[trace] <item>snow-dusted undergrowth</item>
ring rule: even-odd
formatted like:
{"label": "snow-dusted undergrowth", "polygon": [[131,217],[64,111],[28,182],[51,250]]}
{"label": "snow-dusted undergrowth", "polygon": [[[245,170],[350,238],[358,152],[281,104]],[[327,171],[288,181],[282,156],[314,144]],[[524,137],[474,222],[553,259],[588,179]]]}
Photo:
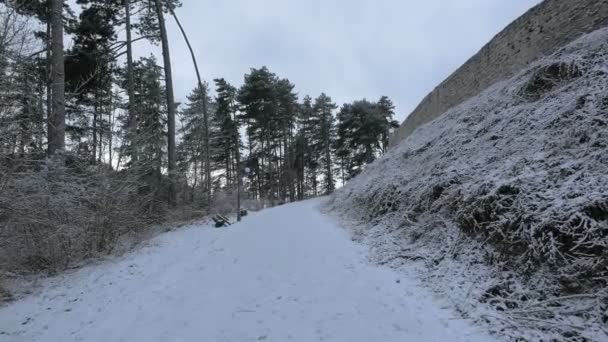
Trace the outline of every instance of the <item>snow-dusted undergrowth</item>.
{"label": "snow-dusted undergrowth", "polygon": [[533,340],[581,341],[607,339],[608,305],[608,28],[581,37],[555,54],[536,63],[510,80],[498,83],[480,95],[450,110],[437,119],[419,129],[330,198],[328,207],[343,217],[358,222],[354,235],[371,245],[376,261],[397,267],[419,260],[423,274],[429,284],[449,296],[462,313],[479,321],[495,321],[501,334]]}

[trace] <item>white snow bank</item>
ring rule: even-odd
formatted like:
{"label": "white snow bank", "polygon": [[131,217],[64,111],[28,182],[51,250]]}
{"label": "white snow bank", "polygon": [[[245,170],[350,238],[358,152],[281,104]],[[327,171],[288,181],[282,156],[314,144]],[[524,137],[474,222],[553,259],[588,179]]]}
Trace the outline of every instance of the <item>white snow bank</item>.
{"label": "white snow bank", "polygon": [[360,224],[354,235],[368,242],[373,248],[376,261],[398,267],[413,260],[424,260],[423,272],[431,286],[447,294],[463,313],[481,321],[501,321],[503,334],[535,340],[583,341],[607,339],[608,308],[608,89],[608,28],[582,37],[552,56],[540,61],[510,80],[498,83],[480,95],[450,110],[434,121],[421,127],[334,195],[328,206],[344,218]]}

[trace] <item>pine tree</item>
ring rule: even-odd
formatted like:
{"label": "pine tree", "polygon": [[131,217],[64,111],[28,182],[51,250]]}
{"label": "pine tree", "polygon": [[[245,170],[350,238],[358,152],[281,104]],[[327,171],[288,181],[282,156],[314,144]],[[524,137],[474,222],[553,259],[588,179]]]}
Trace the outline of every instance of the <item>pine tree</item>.
{"label": "pine tree", "polygon": [[349,131],[351,126],[350,105],[345,103],[341,108],[336,117],[337,121],[336,130],[336,137],[333,148],[336,156],[340,162],[340,176],[343,184],[349,179],[351,178],[351,173],[353,156],[353,152],[351,148],[351,135]]}
{"label": "pine tree", "polygon": [[295,195],[294,180],[295,176],[293,152],[292,148],[293,134],[298,110],[297,95],[294,91],[295,85],[291,83],[288,79],[282,79],[275,83],[275,90],[277,101],[277,119],[279,140],[280,148],[279,159],[280,165],[277,165],[280,169],[279,187],[278,191],[281,197],[281,201],[285,201],[288,196],[290,201],[295,200]]}
{"label": "pine tree", "polygon": [[249,143],[249,163],[255,168],[254,172],[256,176],[255,183],[258,195],[263,199],[270,199],[273,204],[275,200],[273,184],[276,170],[273,166],[276,162],[273,157],[274,143],[273,139],[277,128],[277,118],[275,88],[277,77],[264,66],[260,69],[251,69],[250,73],[245,75],[245,82],[239,90],[237,98],[243,114],[243,118],[247,124],[247,131]]}
{"label": "pine tree", "polygon": [[194,192],[200,189],[200,185],[205,185],[205,193],[210,192],[206,184],[211,183],[206,181],[207,174],[203,170],[203,165],[205,165],[205,152],[204,143],[206,132],[206,125],[203,112],[205,106],[209,106],[211,100],[208,96],[208,91],[207,86],[204,82],[203,88],[197,87],[192,92],[187,98],[188,102],[185,109],[181,112],[182,122],[182,127],[180,131],[182,136],[181,143],[178,149],[180,152],[181,171],[192,172],[192,189],[191,200],[195,199]]}
{"label": "pine tree", "polygon": [[231,85],[224,78],[215,79],[217,97],[215,100],[217,108],[211,124],[217,128],[217,138],[212,148],[217,152],[214,155],[214,161],[223,166],[223,171],[226,186],[231,187],[236,184],[236,179],[240,173],[237,161],[237,149],[240,145],[240,141],[238,129],[238,122],[236,119],[237,106],[236,101],[237,89]]}
{"label": "pine tree", "polygon": [[[34,17],[45,27],[45,31],[35,31],[33,36],[41,40],[44,47],[45,56],[44,60],[45,66],[44,70],[46,115],[47,125],[52,116],[52,99],[51,94],[52,90],[51,69],[52,71],[51,48],[51,10],[50,1],[46,0],[21,0],[20,2],[14,2],[6,1],[7,6],[19,14],[29,17]],[[47,137],[48,135],[48,127],[47,129]]]}
{"label": "pine tree", "polygon": [[315,124],[316,128],[313,132],[314,149],[318,152],[316,154],[320,156],[319,160],[324,172],[324,178],[325,194],[331,194],[335,189],[335,185],[333,171],[332,152],[332,148],[335,138],[335,120],[333,112],[337,107],[330,97],[323,93],[316,100],[313,109],[315,116]]}
{"label": "pine tree", "polygon": [[175,115],[176,107],[174,97],[173,81],[169,42],[164,17],[164,9],[161,0],[155,0],[155,6],[161,39],[161,43],[164,67],[166,94],[168,117],[168,131],[167,135],[168,147],[168,170],[170,182],[169,199],[169,203],[174,207],[176,200],[176,177],[175,173],[176,169],[175,134]]}
{"label": "pine tree", "polygon": [[[21,47],[16,51],[12,51],[8,48],[0,53],[0,67],[2,78],[0,78],[0,100],[2,109],[0,115],[0,153],[7,154],[21,158],[35,154],[39,156],[44,150],[44,141],[46,136],[44,118],[44,97],[46,80],[44,64],[39,60],[28,58],[19,54]],[[5,47],[9,46],[8,37],[4,36],[1,39]]]}
{"label": "pine tree", "polygon": [[[203,114],[205,125],[205,134],[204,138],[205,154],[205,170],[207,182],[207,199],[208,203],[211,203],[211,162],[210,139],[210,125],[208,112],[208,108],[206,105],[206,100],[203,103]],[[175,20],[186,43],[190,53],[197,78],[199,88],[206,89],[203,83],[198,66],[197,60],[189,39],[183,26],[171,6],[168,6],[169,11]]]}
{"label": "pine tree", "polygon": [[134,76],[135,81],[134,86],[134,104],[138,109],[137,127],[139,138],[138,143],[135,147],[140,158],[135,165],[131,165],[133,168],[141,170],[155,181],[156,188],[161,182],[163,162],[165,158],[167,110],[166,104],[163,100],[166,90],[161,86],[162,72],[162,68],[158,65],[154,56],[145,57],[134,63]]}
{"label": "pine tree", "polygon": [[385,122],[386,126],[383,131],[381,136],[382,152],[385,153],[387,152],[389,144],[389,137],[391,132],[395,129],[399,127],[399,122],[392,119],[395,114],[394,110],[395,108],[391,100],[386,96],[382,96],[377,103],[378,110],[380,115],[384,117]]}
{"label": "pine tree", "polygon": [[168,35],[165,20],[165,13],[169,12],[182,5],[179,0],[169,0],[165,1],[157,0],[138,0],[133,3],[139,7],[139,21],[132,26],[142,37],[148,38],[151,42],[156,43],[160,42],[162,50],[165,82],[165,91],[168,115],[167,122],[168,122],[167,133],[168,172],[170,181],[169,198],[169,202],[173,207],[176,203],[177,195],[177,180],[176,167],[177,157],[176,153],[175,120],[176,106],[174,97],[173,78]]}
{"label": "pine tree", "polygon": [[358,174],[365,165],[374,161],[380,154],[385,152],[388,146],[388,137],[392,128],[399,126],[392,118],[394,113],[392,102],[386,97],[382,97],[378,103],[365,100],[356,101],[351,104],[346,104],[342,106],[338,115],[338,137],[335,144],[335,149],[342,159],[341,163],[347,174],[346,178],[350,178]]}
{"label": "pine tree", "polygon": [[[120,3],[116,1],[84,0],[78,0],[84,7],[79,16],[79,20],[72,30],[74,37],[74,45],[70,50],[66,59],[66,84],[69,91],[76,96],[69,98],[71,122],[82,122],[82,127],[71,125],[67,126],[74,140],[80,140],[83,136],[89,137],[82,145],[90,146],[90,158],[93,163],[100,162],[105,152],[103,139],[110,137],[111,130],[110,123],[112,97],[112,87],[114,80],[115,60],[109,52],[116,39],[115,28],[118,22],[118,14],[121,8]],[[92,122],[89,124],[89,111]]]}
{"label": "pine tree", "polygon": [[[308,196],[309,189],[316,188],[316,181],[309,185],[310,178],[316,179],[316,168],[317,170],[316,156],[311,146],[313,130],[314,130],[313,123],[314,111],[311,97],[307,95],[303,98],[303,103],[299,105],[298,118],[297,116],[298,131],[295,144],[296,156],[298,199],[302,200]],[[313,177],[306,177],[312,173]],[[314,195],[315,190],[312,191]]]}

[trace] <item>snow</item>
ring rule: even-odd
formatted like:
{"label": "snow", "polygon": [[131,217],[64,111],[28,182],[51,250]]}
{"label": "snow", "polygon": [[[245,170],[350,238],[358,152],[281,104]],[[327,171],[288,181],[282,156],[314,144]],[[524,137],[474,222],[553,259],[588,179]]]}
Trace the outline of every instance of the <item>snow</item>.
{"label": "snow", "polygon": [[446,303],[424,288],[411,275],[375,265],[367,261],[365,247],[352,242],[347,232],[332,219],[318,212],[319,200],[313,200],[283,206],[252,214],[241,223],[220,230],[204,225],[195,225],[167,233],[152,240],[149,245],[119,259],[94,265],[51,279],[36,293],[0,309],[0,342],[66,341],[282,341],[366,341],[493,341],[491,337],[457,316]]}

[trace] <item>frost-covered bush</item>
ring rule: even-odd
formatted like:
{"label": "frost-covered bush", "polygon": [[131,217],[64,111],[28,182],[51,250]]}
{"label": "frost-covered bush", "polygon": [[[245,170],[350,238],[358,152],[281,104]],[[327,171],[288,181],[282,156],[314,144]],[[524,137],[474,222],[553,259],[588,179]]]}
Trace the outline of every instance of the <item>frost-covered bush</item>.
{"label": "frost-covered bush", "polygon": [[530,325],[556,334],[558,340],[583,341],[608,322],[608,128],[608,28],[581,38],[553,55],[538,62],[510,80],[498,83],[480,95],[446,112],[439,118],[421,127],[330,198],[330,207],[342,215],[364,223],[357,236],[371,240],[382,261],[424,259],[431,269],[441,269],[445,259],[460,259],[462,273],[488,266],[496,270],[494,279],[470,285],[480,290],[476,299],[490,304],[497,310],[509,312],[518,325]]}
{"label": "frost-covered bush", "polygon": [[[120,237],[161,221],[166,212],[166,203],[151,188],[145,173],[112,171],[103,166],[94,166],[71,155],[61,155],[52,159],[6,159],[1,162],[0,184],[0,270],[16,272],[45,271],[56,271],[87,258],[113,251]],[[162,185],[154,188],[163,189]]]}

